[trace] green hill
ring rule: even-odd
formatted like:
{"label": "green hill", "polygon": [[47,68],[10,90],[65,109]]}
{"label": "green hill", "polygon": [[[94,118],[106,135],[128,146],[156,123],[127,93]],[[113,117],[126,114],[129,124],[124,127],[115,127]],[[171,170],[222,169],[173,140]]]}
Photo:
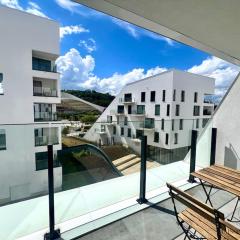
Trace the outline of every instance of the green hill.
{"label": "green hill", "polygon": [[106,107],[112,102],[115,97],[111,95],[108,93],[103,93],[97,92],[93,90],[87,90],[83,91],[77,90],[64,90],[62,91],[73,95],[82,99],[90,102],[101,106]]}

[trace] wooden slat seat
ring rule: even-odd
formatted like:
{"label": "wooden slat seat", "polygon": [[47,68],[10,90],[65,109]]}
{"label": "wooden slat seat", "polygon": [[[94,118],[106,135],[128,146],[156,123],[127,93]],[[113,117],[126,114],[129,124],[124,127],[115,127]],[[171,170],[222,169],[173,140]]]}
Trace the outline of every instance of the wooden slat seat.
{"label": "wooden slat seat", "polygon": [[[182,228],[189,240],[191,235],[188,231],[183,225],[183,223],[187,224],[191,228],[195,230],[198,234],[199,238],[213,239],[230,240],[240,240],[240,230],[225,220],[224,214],[217,210],[198,200],[192,196],[187,193],[182,191],[171,184],[167,183],[169,190],[170,195],[173,200],[175,212],[178,222]],[[185,210],[180,213],[177,212],[175,201],[178,201],[187,207]],[[218,237],[220,233],[220,238]],[[199,233],[201,236],[200,238]],[[197,237],[197,235],[194,236]]]}

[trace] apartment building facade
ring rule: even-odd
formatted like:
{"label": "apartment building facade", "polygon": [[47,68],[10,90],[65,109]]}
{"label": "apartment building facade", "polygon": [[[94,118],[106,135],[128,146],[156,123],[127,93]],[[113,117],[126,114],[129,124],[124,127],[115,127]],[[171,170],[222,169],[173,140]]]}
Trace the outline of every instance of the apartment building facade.
{"label": "apartment building facade", "polygon": [[214,92],[215,81],[211,78],[190,73],[177,70],[170,70],[151,77],[140,80],[126,85],[104,112],[90,130],[85,134],[85,139],[104,144],[114,143],[123,144],[131,148],[140,154],[140,142],[139,138],[143,135],[147,136],[147,142],[149,150],[149,157],[163,164],[183,159],[189,149],[191,139],[190,134],[192,129],[199,130],[203,129],[214,110],[214,105],[211,101],[211,96]]}
{"label": "apartment building facade", "polygon": [[[61,148],[61,129],[56,116],[56,104],[60,103],[60,85],[59,76],[54,63],[60,53],[59,42],[59,27],[58,23],[51,20],[6,7],[0,6],[0,30],[1,34],[0,55],[0,158],[0,203],[6,201],[14,201],[23,198],[27,198],[47,191],[47,144],[54,144],[54,153]],[[62,169],[56,161],[55,167],[56,183],[56,187],[61,187],[62,177]]]}

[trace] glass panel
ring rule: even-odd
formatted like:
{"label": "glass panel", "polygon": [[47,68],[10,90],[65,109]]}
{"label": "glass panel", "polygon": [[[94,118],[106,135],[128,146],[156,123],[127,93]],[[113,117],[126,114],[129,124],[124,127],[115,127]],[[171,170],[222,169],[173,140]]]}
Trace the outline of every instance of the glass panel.
{"label": "glass panel", "polygon": [[[23,237],[48,228],[49,224],[48,217],[48,186],[47,171],[48,167],[47,150],[47,144],[53,143],[52,135],[58,133],[59,143],[54,146],[54,159],[56,159],[57,150],[61,149],[61,140],[60,136],[61,128],[60,124],[41,123],[37,125],[32,124],[24,125],[18,125],[4,124],[0,125],[0,215],[5,217],[0,217],[0,239],[19,239]],[[54,161],[54,167],[55,185],[56,189],[61,188],[62,180],[62,168],[59,162]]]}

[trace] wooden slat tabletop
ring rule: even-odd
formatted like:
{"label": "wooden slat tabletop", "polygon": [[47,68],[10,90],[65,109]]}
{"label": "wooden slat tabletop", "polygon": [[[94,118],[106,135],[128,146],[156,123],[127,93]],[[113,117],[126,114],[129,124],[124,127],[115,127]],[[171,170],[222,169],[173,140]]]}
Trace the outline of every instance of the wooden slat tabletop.
{"label": "wooden slat tabletop", "polygon": [[213,165],[213,166],[205,168],[191,174],[193,176],[211,184],[216,187],[221,188],[221,189],[229,192],[239,197],[240,197],[240,171],[229,168],[224,166],[218,165]]}

